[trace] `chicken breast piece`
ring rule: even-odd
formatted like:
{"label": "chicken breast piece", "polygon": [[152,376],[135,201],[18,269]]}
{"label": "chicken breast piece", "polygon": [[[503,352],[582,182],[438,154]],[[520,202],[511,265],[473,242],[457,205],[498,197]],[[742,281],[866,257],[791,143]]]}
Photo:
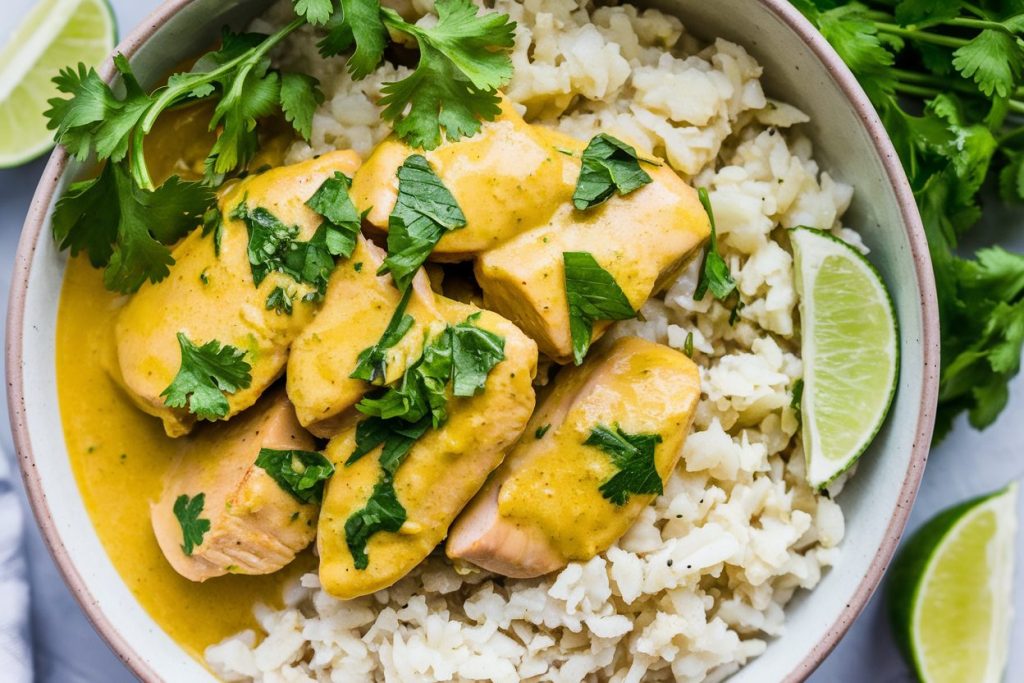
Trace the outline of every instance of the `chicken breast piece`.
{"label": "chicken breast piece", "polygon": [[525,434],[451,528],[445,551],[452,560],[465,560],[493,572],[515,578],[535,577],[560,569],[571,561],[586,561],[609,547],[627,531],[643,508],[654,499],[655,493],[629,494],[621,505],[606,497],[601,488],[622,470],[605,450],[585,443],[599,426],[635,435],[656,435],[662,440],[654,446],[653,464],[663,483],[677,464],[701,392],[698,368],[683,354],[665,346],[629,336],[587,359],[583,365],[563,371],[529,423]]}
{"label": "chicken breast piece", "polygon": [[[373,386],[366,381],[349,377],[357,366],[360,353],[377,342],[387,327],[401,298],[389,275],[377,277],[376,273],[386,254],[382,250],[360,236],[351,258],[332,273],[324,303],[316,318],[294,341],[287,367],[287,389],[301,424],[318,436],[328,438],[340,430],[344,414]],[[439,312],[425,271],[421,270],[413,279],[412,292],[405,313],[413,318],[414,323],[397,344],[387,351],[384,383],[389,383],[400,377],[409,363],[420,356],[427,332],[434,323],[443,322],[443,314]]]}
{"label": "chicken breast piece", "polygon": [[[281,450],[311,450],[315,448],[314,438],[297,423],[294,410],[282,389],[267,394],[253,407],[228,424],[207,426],[195,436],[192,445],[170,467],[160,499],[151,505],[151,520],[158,543],[168,561],[179,574],[193,581],[202,581],[227,574],[269,574],[289,564],[314,539],[319,505],[302,503],[285,490],[262,468],[255,464],[262,448]],[[183,495],[192,506],[201,494],[202,509],[189,517],[197,523],[205,519],[210,526],[188,556],[185,551],[185,530],[174,509],[177,502]]]}
{"label": "chicken breast piece", "polygon": [[[256,287],[247,253],[249,236],[246,224],[230,215],[243,200],[251,208],[264,207],[287,225],[299,226],[298,240],[310,240],[323,219],[304,204],[325,180],[337,172],[353,175],[361,162],[354,152],[338,151],[301,163],[272,170],[247,178],[225,192],[218,202],[224,220],[219,257],[215,253],[212,240],[195,230],[172,250],[175,261],[167,278],[155,284],[147,282],[130,300],[118,317],[115,333],[117,362],[110,372],[143,411],[161,418],[169,436],[180,436],[190,431],[196,418],[184,409],[167,408],[161,395],[178,373],[182,361],[177,335],[181,331],[197,346],[213,340],[244,350],[253,370],[250,387],[228,395],[229,417],[252,405],[284,370],[289,347],[300,331],[312,320],[318,303],[300,301],[312,289],[281,273],[272,272]],[[291,316],[267,309],[267,298],[278,286],[296,294]]]}
{"label": "chicken breast piece", "polygon": [[[344,463],[355,449],[355,426],[359,418],[351,415],[348,427],[329,443],[326,454],[338,467],[326,490],[318,532],[321,583],[329,593],[344,600],[365,595],[392,585],[424,560],[443,539],[451,523],[501,461],[507,449],[521,434],[535,405],[532,381],[537,367],[536,345],[512,324],[493,313],[483,311],[476,324],[505,338],[505,359],[492,369],[483,391],[472,397],[450,399],[448,420],[440,429],[428,431],[413,447],[395,474],[394,487],[397,499],[407,511],[407,520],[398,533],[377,532],[367,542],[368,567],[357,570],[346,540],[345,523],[354,513],[363,508],[380,476],[380,447],[347,467]],[[439,299],[449,322],[457,324],[479,309],[447,300]]]}
{"label": "chicken breast piece", "polygon": [[[549,223],[519,235],[496,248],[481,254],[476,263],[476,275],[484,294],[485,307],[507,317],[537,342],[541,352],[560,363],[572,361],[572,348],[563,259],[564,252],[589,252],[599,264],[613,276],[636,311],[650,296],[663,287],[710,234],[710,224],[695,191],[666,166],[645,168],[654,181],[624,197],[614,196],[605,203],[585,211],[578,211],[568,202],[561,203]],[[593,339],[597,339],[607,327],[607,322],[594,325]]]}
{"label": "chicken breast piece", "polygon": [[559,143],[569,139],[525,122],[505,100],[500,114],[493,122],[485,122],[477,136],[453,142],[447,142],[429,152],[416,151],[393,137],[380,144],[366,161],[354,178],[351,196],[359,209],[370,209],[366,221],[379,230],[387,231],[389,217],[396,203],[398,191],[397,170],[411,154],[422,153],[457,201],[466,218],[466,226],[443,236],[431,254],[431,261],[468,261],[478,253],[496,246],[530,228],[547,223],[557,207],[569,202],[574,190],[579,164],[558,151]]}

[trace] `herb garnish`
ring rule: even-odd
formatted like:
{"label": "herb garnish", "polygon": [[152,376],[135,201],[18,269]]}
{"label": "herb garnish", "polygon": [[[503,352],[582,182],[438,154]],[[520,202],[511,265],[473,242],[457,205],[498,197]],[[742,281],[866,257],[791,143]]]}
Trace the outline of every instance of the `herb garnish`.
{"label": "herb garnish", "polygon": [[563,256],[565,271],[565,283],[570,319],[570,328],[575,364],[581,364],[590,347],[594,321],[602,320],[623,320],[635,317],[636,312],[612,275],[601,267],[589,252],[565,252]]}
{"label": "herb garnish", "polygon": [[698,301],[703,299],[709,289],[714,297],[719,300],[725,300],[736,288],[736,284],[724,259],[718,251],[718,246],[716,226],[709,196],[706,188],[698,188],[698,197],[709,219],[710,225],[710,238],[701,267],[697,286],[693,298]]}
{"label": "herb garnish", "polygon": [[271,292],[266,301],[266,309],[275,311],[278,314],[292,315],[293,309],[293,304],[294,296],[282,287],[278,286]]}
{"label": "herb garnish", "polygon": [[325,218],[323,226],[326,233],[326,244],[331,255],[349,258],[356,247],[356,240],[360,232],[362,218],[348,194],[353,180],[341,172],[336,172],[332,177],[325,180],[314,194],[305,204]]}
{"label": "herb garnish", "polygon": [[391,273],[397,287],[403,292],[409,287],[416,272],[445,233],[466,226],[466,219],[457,202],[423,156],[415,154],[408,157],[398,171],[398,194],[395,207],[390,216],[387,240],[388,255],[377,274]]}
{"label": "herb garnish", "polygon": [[614,430],[602,425],[595,426],[584,444],[596,447],[611,456],[613,463],[620,470],[598,488],[603,496],[617,506],[623,506],[631,495],[656,494],[660,495],[663,491],[662,481],[655,466],[655,446],[663,440],[659,434],[629,434],[617,425]]}
{"label": "herb garnish", "polygon": [[356,426],[356,448],[346,461],[346,466],[351,465],[379,446],[383,446],[380,458],[381,474],[365,506],[352,514],[345,523],[346,541],[358,570],[369,566],[365,547],[369,538],[379,531],[397,532],[406,521],[406,510],[398,500],[393,485],[395,473],[417,440],[432,428],[438,428],[447,419],[448,385],[452,384],[452,395],[471,396],[481,391],[491,370],[504,359],[504,338],[474,325],[480,314],[476,312],[459,325],[451,326],[425,345],[422,357],[404,371],[402,379],[378,396],[365,398],[357,404],[357,410],[369,416]]}
{"label": "herb garnish", "polygon": [[641,168],[636,151],[633,147],[609,135],[602,133],[592,138],[583,152],[581,170],[573,196],[574,206],[579,210],[589,209],[606,201],[617,191],[621,195],[626,195],[651,182],[652,178]]}
{"label": "herb garnish", "polygon": [[251,382],[251,366],[245,359],[245,352],[229,345],[222,346],[218,340],[212,340],[197,348],[184,333],[178,332],[177,337],[181,351],[181,363],[179,371],[172,382],[161,394],[167,406],[174,408],[183,408],[187,404],[189,412],[201,419],[212,421],[223,418],[229,413],[229,403],[225,395],[249,387]]}
{"label": "herb garnish", "polygon": [[192,556],[194,549],[202,544],[204,536],[211,528],[211,520],[199,518],[205,506],[205,493],[199,493],[191,498],[185,494],[178,496],[173,505],[173,513],[182,528],[183,542],[181,548],[186,556]]}
{"label": "herb garnish", "polygon": [[534,435],[536,440],[542,439],[545,435],[551,428],[551,424],[546,424],[538,427],[535,431]]}
{"label": "herb garnish", "polygon": [[358,379],[377,384],[382,384],[386,375],[386,365],[387,351],[398,343],[405,335],[415,322],[413,317],[405,313],[407,306],[414,290],[410,287],[403,294],[386,328],[378,342],[360,352],[355,370],[350,374],[350,378]]}
{"label": "herb garnish", "polygon": [[692,331],[688,331],[688,332],[684,341],[684,346],[683,350],[686,355],[691,358],[693,357],[694,349],[694,336]]}
{"label": "herb garnish", "polygon": [[219,132],[206,160],[206,183],[216,185],[230,174],[245,170],[257,150],[260,121],[280,112],[301,137],[310,137],[313,113],[323,97],[313,77],[270,69],[269,52],[305,23],[324,24],[328,34],[319,46],[326,56],[355,49],[348,66],[356,78],[366,77],[381,61],[391,30],[409,35],[420,45],[419,64],[410,77],[384,85],[383,117],[394,123],[397,134],[412,146],[434,148],[444,135],[453,140],[478,132],[482,119],[491,120],[500,112],[498,89],[510,79],[513,68],[508,53],[513,43],[515,24],[502,14],[481,14],[470,0],[437,1],[438,24],[428,28],[410,24],[375,0],[296,0],[296,18],[271,35],[223,33],[221,47],[199,58],[190,72],[171,75],[166,84],[146,94],[123,55],[115,55],[115,65],[125,86],[120,97],[84,64],[65,69],[53,80],[65,98],[53,98],[46,114],[57,141],[80,161],[93,155],[107,165],[97,178],[73,184],[54,210],[54,236],[62,249],[87,253],[94,267],[106,267],[105,286],[116,291],[132,293],[145,281],[157,282],[166,277],[173,262],[168,247],[194,227],[213,202],[213,192],[203,185],[173,178],[156,188],[145,160],[144,142],[162,111],[209,98],[216,102],[208,128]]}
{"label": "herb garnish", "polygon": [[255,464],[266,471],[268,475],[276,481],[280,487],[300,502],[317,504],[321,503],[325,481],[333,475],[335,467],[322,453],[302,450],[280,450],[261,448]]}

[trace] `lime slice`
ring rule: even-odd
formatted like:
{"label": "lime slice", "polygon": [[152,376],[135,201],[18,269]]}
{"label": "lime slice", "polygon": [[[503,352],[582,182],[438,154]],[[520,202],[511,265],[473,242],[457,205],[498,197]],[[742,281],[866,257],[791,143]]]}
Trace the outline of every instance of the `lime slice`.
{"label": "lime slice", "polygon": [[802,322],[803,390],[801,401],[803,442],[807,463],[807,478],[812,487],[823,488],[851,465],[867,447],[881,426],[894,395],[898,365],[898,333],[891,299],[879,274],[859,252],[844,242],[822,231],[801,227],[790,231],[795,257],[796,282]]}
{"label": "lime slice", "polygon": [[104,0],[40,0],[0,51],[0,168],[12,167],[30,160],[53,147],[53,132],[47,129],[44,113],[49,107],[47,100],[59,95],[51,79],[64,67],[76,65],[81,61],[90,66],[98,66],[113,48],[116,38],[116,26],[112,11]]}
{"label": "lime slice", "polygon": [[905,544],[892,568],[887,588],[887,601],[896,634],[904,651],[924,683],[995,683],[1001,680],[1006,663],[1010,636],[1017,485],[1013,484],[997,493],[970,501],[942,512],[923,527]]}

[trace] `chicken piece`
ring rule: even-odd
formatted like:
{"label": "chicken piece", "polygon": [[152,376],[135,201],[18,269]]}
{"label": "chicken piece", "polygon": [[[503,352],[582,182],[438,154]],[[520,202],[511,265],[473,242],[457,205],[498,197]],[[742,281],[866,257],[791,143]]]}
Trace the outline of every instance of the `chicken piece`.
{"label": "chicken piece", "polygon": [[[356,369],[359,353],[377,342],[388,325],[401,298],[390,277],[375,275],[385,256],[383,251],[360,236],[351,258],[335,270],[330,280],[324,304],[314,321],[300,334],[293,344],[287,367],[287,388],[301,424],[318,436],[327,438],[339,431],[344,412],[353,406],[371,387],[370,383],[348,376]],[[405,312],[416,321],[398,343],[387,352],[384,383],[390,383],[401,376],[410,360],[415,361],[420,355],[427,331],[432,323],[442,320],[425,272],[421,270],[413,280],[411,297]]]}
{"label": "chicken piece", "polygon": [[[381,474],[380,447],[347,467],[344,462],[354,450],[357,416],[350,415],[349,426],[329,443],[326,453],[338,469],[327,486],[318,532],[321,583],[329,593],[344,600],[368,594],[394,584],[420,563],[442,541],[450,524],[502,459],[509,446],[521,435],[535,404],[532,382],[538,357],[535,344],[511,323],[485,310],[475,324],[505,338],[505,359],[492,369],[483,391],[470,398],[452,398],[449,403],[449,418],[440,429],[429,431],[419,439],[398,469],[393,483],[397,498],[407,511],[407,520],[398,533],[382,531],[371,536],[366,547],[369,565],[364,569],[357,569],[346,541],[345,524],[352,514],[364,507]],[[478,309],[452,301],[439,299],[450,323],[462,322]]]}
{"label": "chicken piece", "polygon": [[[288,564],[314,539],[319,506],[299,502],[255,462],[262,448],[281,450],[311,450],[315,448],[314,438],[298,424],[294,411],[283,390],[275,390],[262,398],[256,405],[228,424],[208,426],[196,435],[190,448],[176,459],[166,476],[162,496],[151,507],[151,520],[159,546],[174,569],[188,579],[200,582],[230,573],[255,575],[272,573]],[[202,509],[195,517],[209,521],[210,527],[189,555],[184,552],[184,529],[174,511],[176,500],[185,495],[192,502],[201,493],[204,497]]]}
{"label": "chicken piece", "polygon": [[531,420],[524,435],[452,527],[445,551],[453,560],[465,560],[493,572],[515,578],[535,577],[560,569],[571,561],[586,561],[608,548],[627,531],[640,513],[656,495],[631,493],[621,506],[604,496],[601,487],[620,471],[609,454],[594,445],[585,445],[595,427],[620,428],[628,434],[656,434],[662,439],[654,448],[654,466],[663,483],[676,465],[700,395],[700,379],[696,365],[683,354],[668,347],[630,336],[619,340],[578,367],[568,369],[554,379],[554,386]]}
{"label": "chicken piece", "polygon": [[[287,225],[299,226],[298,240],[310,240],[323,219],[304,204],[326,179],[338,171],[351,175],[359,166],[359,157],[353,152],[339,150],[315,159],[247,178],[226,191],[218,201],[224,223],[219,257],[215,254],[213,242],[196,229],[172,250],[175,261],[167,278],[155,284],[147,282],[129,301],[116,320],[117,363],[108,369],[143,411],[161,418],[168,436],[182,436],[190,431],[196,419],[185,409],[168,408],[161,394],[177,375],[182,360],[176,333],[182,332],[197,346],[213,340],[242,349],[252,367],[251,386],[228,395],[229,411],[225,419],[252,405],[283,372],[292,341],[313,318],[318,303],[300,301],[312,288],[282,273],[272,272],[256,287],[248,256],[249,235],[245,223],[230,216],[243,199],[250,208],[264,207]],[[292,315],[280,314],[267,308],[268,295],[279,286],[296,295]]]}
{"label": "chicken piece", "polygon": [[389,216],[395,206],[398,190],[397,171],[410,154],[422,153],[457,201],[466,218],[466,226],[443,236],[430,255],[431,260],[446,262],[469,260],[480,252],[494,247],[530,228],[547,223],[557,207],[570,201],[578,174],[579,164],[557,150],[561,141],[573,144],[572,140],[525,122],[505,100],[500,115],[493,121],[484,123],[480,132],[474,137],[444,144],[429,152],[416,151],[393,137],[380,144],[366,161],[354,178],[351,195],[356,206],[369,210],[366,221],[378,229],[387,231]]}
{"label": "chicken piece", "polygon": [[[586,211],[578,211],[569,203],[563,203],[547,224],[519,235],[500,246],[481,255],[476,263],[477,280],[483,291],[485,307],[507,317],[538,343],[540,351],[560,363],[570,362],[573,354],[564,277],[563,252],[589,252],[600,265],[612,275],[635,310],[639,309],[651,295],[667,284],[687,259],[710,235],[710,223],[694,191],[666,166],[646,168],[654,181],[624,197],[614,196],[605,203]],[[594,324],[593,340],[599,338],[608,326],[607,321]]]}

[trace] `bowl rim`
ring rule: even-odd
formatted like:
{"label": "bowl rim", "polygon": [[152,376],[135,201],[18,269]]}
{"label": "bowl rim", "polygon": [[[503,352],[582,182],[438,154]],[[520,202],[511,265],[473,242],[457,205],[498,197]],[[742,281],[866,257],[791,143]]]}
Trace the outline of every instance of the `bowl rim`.
{"label": "bowl rim", "polygon": [[[800,37],[826,69],[865,126],[894,193],[906,230],[921,300],[923,369],[921,399],[911,456],[896,506],[877,552],[847,605],[828,628],[825,635],[783,680],[789,683],[805,680],[834,649],[875,592],[899,544],[921,482],[931,442],[938,392],[940,348],[938,303],[931,261],[923,225],[904,169],[876,111],[851,71],[823,36],[788,0],[755,0]],[[32,261],[56,190],[70,160],[66,150],[58,145],[50,155],[30,205],[16,254],[7,315],[6,358],[9,417],[21,471],[33,513],[49,551],[69,588],[92,624],[117,657],[140,679],[149,683],[161,683],[165,680],[138,654],[128,640],[113,627],[72,560],[55,525],[41,481],[34,475],[36,465],[26,421],[24,390],[26,375],[22,363],[27,289]],[[119,53],[130,59],[166,22],[195,0],[166,0],[116,46],[98,71],[107,83],[114,77],[113,55]]]}

